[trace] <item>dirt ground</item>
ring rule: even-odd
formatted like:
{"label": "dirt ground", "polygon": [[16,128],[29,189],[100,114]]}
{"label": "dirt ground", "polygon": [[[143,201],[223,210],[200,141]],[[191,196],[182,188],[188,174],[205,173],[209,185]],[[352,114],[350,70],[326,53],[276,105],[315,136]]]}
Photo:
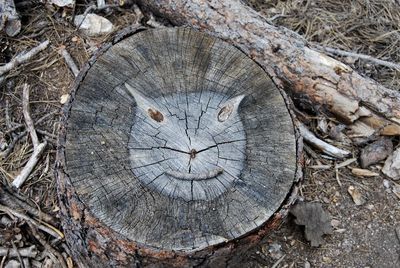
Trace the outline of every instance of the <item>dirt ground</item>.
{"label": "dirt ground", "polygon": [[[358,157],[365,143],[349,143],[345,141],[335,140],[321,132],[317,127],[322,120],[340,127],[336,120],[328,115],[314,114],[298,107],[305,124],[316,134],[340,147],[351,151],[355,161],[336,170],[334,166],[345,161],[328,158],[305,144],[305,159],[304,180],[300,189],[300,197],[305,201],[322,203],[323,207],[332,217],[333,234],[324,236],[324,245],[313,248],[304,236],[304,227],[296,225],[293,216],[289,216],[280,226],[267,237],[261,246],[249,254],[250,258],[240,266],[253,267],[400,267],[400,197],[393,192],[399,183],[384,177],[380,172],[383,162],[373,165],[368,169],[380,175],[372,177],[355,176],[351,169],[359,167]],[[7,189],[28,160],[32,152],[32,142],[25,130],[22,109],[22,84],[27,83],[30,88],[30,113],[34,122],[40,121],[35,127],[41,141],[47,140],[48,145],[40,161],[20,190],[18,199],[23,200],[35,209],[48,214],[51,229],[62,233],[57,218],[58,211],[54,173],[54,164],[61,104],[60,100],[68,93],[74,77],[59,51],[64,48],[69,52],[80,69],[99,46],[113,34],[92,38],[78,31],[71,21],[72,14],[82,14],[93,1],[78,1],[75,10],[59,8],[30,1],[26,1],[16,6],[23,21],[21,33],[14,37],[0,35],[0,63],[10,62],[13,56],[46,40],[50,40],[50,46],[27,62],[10,71],[0,86],[0,144],[4,145],[0,150],[0,182],[3,189]],[[396,63],[400,63],[400,3],[395,0],[345,1],[333,0],[323,1],[307,0],[269,1],[251,0],[249,4],[260,12],[274,24],[287,27],[301,34],[310,42],[365,54]],[[36,229],[8,211],[13,206],[2,201],[0,196],[0,248],[24,248],[34,245],[39,253],[30,262],[31,267],[56,267],[57,259],[63,258],[68,268],[74,266],[63,240],[42,231],[38,238]],[[337,57],[365,76],[369,76],[393,89],[400,90],[400,72],[349,57]],[[113,23],[115,32],[134,23],[145,24],[149,17],[142,18],[128,7],[92,11],[107,18]],[[356,205],[348,191],[350,185],[360,192],[362,204]],[[0,257],[0,268],[4,266],[18,257]],[[392,141],[395,148],[399,146],[399,137],[393,137]],[[153,21],[146,26],[158,24]]]}

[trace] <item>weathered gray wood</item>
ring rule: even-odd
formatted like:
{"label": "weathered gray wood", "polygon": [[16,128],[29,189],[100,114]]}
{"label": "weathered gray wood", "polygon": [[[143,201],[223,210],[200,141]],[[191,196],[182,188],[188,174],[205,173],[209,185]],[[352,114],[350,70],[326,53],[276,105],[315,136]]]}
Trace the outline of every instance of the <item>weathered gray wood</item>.
{"label": "weathered gray wood", "polygon": [[[60,141],[66,145],[60,150],[58,174],[62,201],[77,202],[71,195],[81,199],[80,208],[64,208],[65,213],[75,218],[86,208],[83,219],[92,223],[77,223],[101,233],[104,238],[96,238],[91,250],[97,254],[98,247],[106,247],[102,239],[113,240],[113,248],[128,244],[143,249],[133,259],[161,250],[166,253],[154,258],[163,259],[170,253],[185,257],[186,262],[195,255],[205,257],[212,252],[218,257],[216,246],[248,235],[262,227],[281,206],[290,191],[296,176],[297,167],[296,140],[293,123],[283,98],[263,69],[233,46],[204,34],[186,28],[176,28],[144,31],[117,43],[96,59],[73,95]],[[67,226],[67,231],[83,237],[83,244],[92,242],[78,228]],[[119,234],[125,242],[117,245],[111,232]],[[264,231],[260,232],[249,240],[257,240]],[[86,262],[90,257],[79,254]],[[70,243],[78,244],[75,237]]]}

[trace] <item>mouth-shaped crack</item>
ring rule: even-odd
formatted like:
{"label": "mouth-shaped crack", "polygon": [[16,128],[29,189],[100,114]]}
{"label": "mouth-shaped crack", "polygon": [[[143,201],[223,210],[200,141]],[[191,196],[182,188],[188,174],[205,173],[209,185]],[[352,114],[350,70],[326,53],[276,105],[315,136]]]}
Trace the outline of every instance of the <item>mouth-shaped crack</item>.
{"label": "mouth-shaped crack", "polygon": [[184,180],[197,181],[210,179],[215,177],[224,172],[224,170],[220,167],[218,167],[210,171],[201,173],[188,173],[176,171],[166,171],[165,174],[173,177],[180,180]]}

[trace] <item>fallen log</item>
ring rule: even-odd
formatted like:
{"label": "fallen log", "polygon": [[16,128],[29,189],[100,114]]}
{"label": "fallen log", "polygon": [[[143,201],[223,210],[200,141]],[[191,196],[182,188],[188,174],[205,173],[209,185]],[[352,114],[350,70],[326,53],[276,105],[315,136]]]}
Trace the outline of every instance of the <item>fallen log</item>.
{"label": "fallen log", "polygon": [[306,41],[299,35],[285,28],[273,26],[261,15],[238,0],[205,1],[207,0],[155,0],[143,1],[139,0],[140,6],[158,15],[168,19],[176,25],[186,25],[220,38],[235,45],[261,65],[279,87],[284,89],[293,99],[310,109],[328,111],[348,125],[360,119],[360,123],[366,124],[375,130],[374,134],[389,135],[400,135],[400,92],[388,89],[371,79],[362,76],[346,65],[328,56],[310,48]]}

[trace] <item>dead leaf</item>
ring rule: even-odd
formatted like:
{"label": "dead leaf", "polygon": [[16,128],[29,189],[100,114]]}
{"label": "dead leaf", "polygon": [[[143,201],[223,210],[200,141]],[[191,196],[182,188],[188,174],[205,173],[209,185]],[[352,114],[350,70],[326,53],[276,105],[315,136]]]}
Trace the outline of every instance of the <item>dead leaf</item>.
{"label": "dead leaf", "polygon": [[361,205],[365,203],[365,201],[362,197],[361,194],[358,189],[353,186],[349,186],[348,188],[348,192],[351,196],[353,200],[353,201],[357,206]]}
{"label": "dead leaf", "polygon": [[379,176],[379,174],[371,171],[367,169],[353,168],[351,170],[353,174],[357,176],[368,177],[372,177]]}
{"label": "dead leaf", "polygon": [[307,240],[311,242],[311,247],[316,247],[324,243],[322,236],[325,234],[332,234],[331,217],[322,207],[321,203],[312,203],[300,202],[295,205],[290,211],[296,218],[296,224],[305,226],[305,236]]}

